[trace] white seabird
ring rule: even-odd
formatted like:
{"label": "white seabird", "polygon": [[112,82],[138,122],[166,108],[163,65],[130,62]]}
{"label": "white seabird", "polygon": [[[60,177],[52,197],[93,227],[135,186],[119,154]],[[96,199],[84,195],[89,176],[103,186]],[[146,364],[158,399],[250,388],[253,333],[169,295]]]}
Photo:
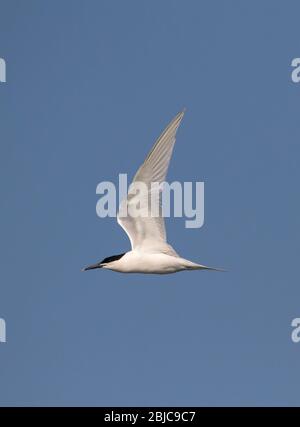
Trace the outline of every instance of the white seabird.
{"label": "white seabird", "polygon": [[[195,263],[180,257],[172,247],[167,242],[164,220],[160,207],[160,199],[161,187],[154,190],[150,183],[157,183],[162,184],[165,180],[175,142],[176,133],[184,114],[182,110],[170,123],[155,143],[144,162],[137,172],[129,189],[126,199],[121,202],[117,218],[119,224],[127,234],[131,243],[131,251],[117,255],[110,256],[97,263],[84,268],[83,271],[102,268],[124,273],[167,274],[187,270],[221,270]],[[155,216],[151,215],[152,211],[150,206],[153,201],[157,204],[159,214]],[[134,215],[130,213],[132,207],[139,205],[140,215]],[[137,183],[143,183],[144,191],[136,191]]]}

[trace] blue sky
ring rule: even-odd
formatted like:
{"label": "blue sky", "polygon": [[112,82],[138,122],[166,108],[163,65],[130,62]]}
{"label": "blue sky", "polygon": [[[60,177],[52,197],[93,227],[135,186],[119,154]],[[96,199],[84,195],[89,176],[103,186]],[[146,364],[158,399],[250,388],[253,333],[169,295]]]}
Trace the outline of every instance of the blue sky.
{"label": "blue sky", "polygon": [[[7,82],[0,84],[1,150],[0,162],[1,228],[0,315],[7,322],[7,344],[0,343],[0,405],[299,405],[299,345],[291,341],[291,320],[300,316],[299,263],[299,129],[300,85],[291,82],[291,59],[300,56],[299,37],[299,2],[259,1],[105,1],[8,1],[0,0],[0,56],[7,62]],[[188,272],[165,276],[122,275],[107,271],[79,272],[82,266],[129,249],[129,241],[113,218],[101,219],[96,216],[96,185],[103,180],[117,182],[119,173],[128,173],[132,178],[156,138],[171,118],[184,107],[188,108],[178,135],[168,180],[205,181],[205,225],[199,229],[185,229],[183,219],[169,219],[166,224],[170,242],[184,257],[205,264],[228,268],[228,273]]]}

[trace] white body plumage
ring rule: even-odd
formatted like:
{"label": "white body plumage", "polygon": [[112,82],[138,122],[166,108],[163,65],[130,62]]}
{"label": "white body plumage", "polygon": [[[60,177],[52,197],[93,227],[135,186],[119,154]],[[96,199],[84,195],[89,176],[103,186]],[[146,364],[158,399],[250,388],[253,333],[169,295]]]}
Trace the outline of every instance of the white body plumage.
{"label": "white body plumage", "polygon": [[[182,111],[173,119],[155,143],[142,165],[138,170],[131,185],[126,199],[121,202],[117,219],[119,224],[127,234],[131,243],[132,250],[123,254],[107,257],[102,261],[82,269],[87,270],[102,268],[124,273],[166,274],[178,272],[184,270],[217,270],[187,260],[179,256],[171,246],[167,243],[164,220],[161,214],[157,216],[152,215],[150,200],[159,211],[161,191],[161,185],[165,180],[175,142],[176,133],[184,114]],[[139,205],[139,215],[131,215],[131,208]],[[143,191],[136,191],[136,185],[143,183]],[[152,183],[158,183],[153,191]]]}
{"label": "white body plumage", "polygon": [[125,253],[120,259],[106,263],[108,264],[103,263],[101,268],[109,269],[117,272],[128,273],[162,274],[166,274],[173,273],[185,270],[207,269],[207,267],[196,264],[183,258],[161,253],[147,253],[136,250]]}

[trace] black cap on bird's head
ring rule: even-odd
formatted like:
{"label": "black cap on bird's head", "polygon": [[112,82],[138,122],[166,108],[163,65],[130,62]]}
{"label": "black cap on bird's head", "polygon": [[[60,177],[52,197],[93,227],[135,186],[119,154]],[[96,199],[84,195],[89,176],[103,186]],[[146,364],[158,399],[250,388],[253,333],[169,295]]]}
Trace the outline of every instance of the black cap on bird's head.
{"label": "black cap on bird's head", "polygon": [[116,255],[115,255],[108,257],[104,259],[100,262],[93,264],[82,269],[82,271],[84,271],[101,268],[105,265],[109,264],[111,262],[116,261],[123,257],[126,254],[124,253]]}

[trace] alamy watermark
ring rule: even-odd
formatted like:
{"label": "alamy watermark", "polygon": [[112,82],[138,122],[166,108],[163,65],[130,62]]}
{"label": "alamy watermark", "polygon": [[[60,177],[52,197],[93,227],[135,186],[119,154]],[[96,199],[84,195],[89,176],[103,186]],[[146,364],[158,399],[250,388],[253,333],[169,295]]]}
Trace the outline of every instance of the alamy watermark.
{"label": "alamy watermark", "polygon": [[291,323],[291,325],[294,329],[292,331],[291,338],[294,343],[299,343],[300,341],[300,318],[294,318]]}
{"label": "alamy watermark", "polygon": [[2,318],[0,318],[0,343],[5,343],[6,341],[6,323],[4,319]]}
{"label": "alamy watermark", "polygon": [[0,58],[0,81],[1,83],[5,83],[6,81],[6,63],[4,59],[2,58]]}
{"label": "alamy watermark", "polygon": [[[6,63],[4,59],[0,57],[0,81],[1,83],[5,83],[6,81]],[[0,343],[5,343],[6,341],[6,323],[4,319],[2,318],[0,318]]]}
{"label": "alamy watermark", "polygon": [[294,58],[291,63],[291,65],[293,68],[293,70],[291,74],[291,80],[295,83],[299,83],[300,81],[300,58]]}
{"label": "alamy watermark", "polygon": [[[0,57],[0,81],[1,83],[5,83],[6,81],[6,63],[4,59]],[[4,319],[2,318],[0,318],[0,343],[5,343],[6,341],[6,323]]]}
{"label": "alamy watermark", "polygon": [[[100,182],[97,186],[96,193],[101,196],[96,205],[96,213],[100,218],[109,217],[117,217],[117,212],[121,218],[127,216],[136,217],[183,217],[187,218],[185,224],[185,228],[199,228],[203,226],[204,222],[204,182],[187,182],[181,183],[177,181],[171,183],[165,182],[161,183],[155,182],[148,183],[142,182],[133,182],[128,189],[128,185],[127,174],[119,174],[118,197],[116,187],[114,183],[107,181]],[[127,199],[127,203],[121,203]]]}

